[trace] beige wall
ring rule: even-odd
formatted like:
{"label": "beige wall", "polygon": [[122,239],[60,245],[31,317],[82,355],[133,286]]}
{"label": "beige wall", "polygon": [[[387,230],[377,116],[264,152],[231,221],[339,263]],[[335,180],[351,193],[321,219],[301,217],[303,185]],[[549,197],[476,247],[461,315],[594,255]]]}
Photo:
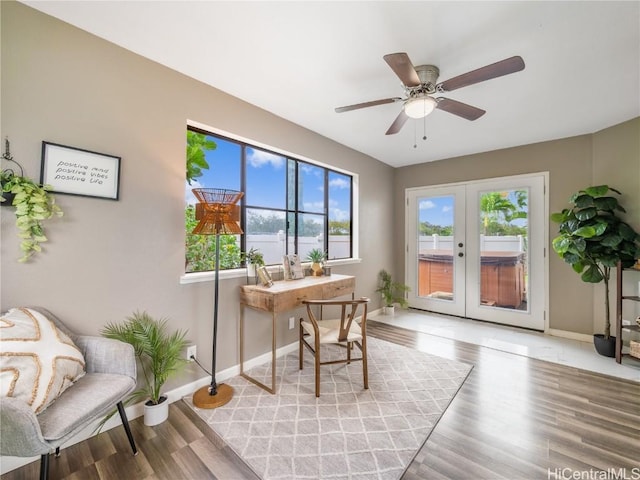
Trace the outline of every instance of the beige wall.
{"label": "beige wall", "polygon": [[[183,285],[178,282],[184,271],[184,210],[186,126],[189,119],[359,174],[360,188],[360,244],[362,263],[337,268],[333,271],[357,275],[357,295],[371,295],[375,309],[380,303],[375,293],[378,269],[392,266],[392,233],[377,226],[392,214],[392,168],[298,126],[16,2],[1,2],[2,14],[2,138],[9,137],[14,158],[22,164],[29,176],[39,178],[41,144],[43,140],[123,157],[119,201],[56,195],[65,217],[47,222],[48,241],[44,253],[28,264],[18,264],[19,250],[12,208],[1,208],[1,310],[20,305],[43,305],[57,314],[79,333],[96,334],[108,321],[120,321],[137,309],[171,318],[171,326],[189,329],[189,338],[198,344],[198,357],[210,365],[213,306],[213,282]],[[218,370],[238,364],[238,287],[245,277],[222,281],[218,349]],[[249,333],[260,341],[271,322],[264,320],[250,324]],[[292,343],[297,332],[286,330],[284,318],[278,344]],[[262,342],[262,348],[249,349],[249,357],[269,348],[271,342]]]}
{"label": "beige wall", "polygon": [[[571,193],[592,183],[608,183],[623,190],[630,221],[640,230],[640,118],[598,133],[397,169],[388,166],[205,85],[15,2],[2,2],[2,34],[1,135],[10,137],[13,155],[32,177],[39,177],[41,141],[45,140],[123,157],[120,201],[56,195],[65,217],[48,222],[46,252],[30,264],[18,264],[18,243],[11,209],[1,208],[0,309],[27,304],[42,304],[57,313],[79,332],[96,334],[107,321],[119,321],[136,309],[171,318],[171,325],[187,329],[206,365],[210,360],[213,284],[209,283],[179,285],[184,266],[183,217],[185,125],[189,119],[359,174],[360,178],[360,264],[335,268],[336,272],[357,275],[357,294],[371,296],[374,309],[380,305],[375,291],[378,270],[383,267],[394,270],[397,278],[403,278],[404,241],[403,230],[405,188],[543,171],[550,172],[550,211],[562,210]],[[592,334],[598,296],[551,252],[550,259],[550,322],[551,328]],[[238,363],[238,287],[244,279],[221,281],[218,367],[222,369]],[[268,332],[268,322],[251,322],[250,333],[258,340]],[[282,321],[278,344],[293,342],[295,331],[286,331]],[[390,218],[395,218],[395,229],[379,228]],[[264,351],[255,344],[250,350],[251,355]]]}
{"label": "beige wall", "polygon": [[[620,201],[628,208],[627,220],[640,232],[640,119],[635,119],[594,134],[512,148],[396,169],[394,186],[396,227],[403,230],[405,188],[442,184],[537,172],[549,172],[549,211],[555,212],[567,207],[569,197],[575,192],[590,185],[607,184],[621,190],[624,194]],[[550,328],[579,333],[589,334],[601,331],[602,319],[602,293],[599,288],[582,282],[576,274],[551,249],[549,265]],[[399,241],[395,245],[396,271],[404,272],[402,245]],[[557,233],[557,225],[552,223],[549,230],[549,242]]]}

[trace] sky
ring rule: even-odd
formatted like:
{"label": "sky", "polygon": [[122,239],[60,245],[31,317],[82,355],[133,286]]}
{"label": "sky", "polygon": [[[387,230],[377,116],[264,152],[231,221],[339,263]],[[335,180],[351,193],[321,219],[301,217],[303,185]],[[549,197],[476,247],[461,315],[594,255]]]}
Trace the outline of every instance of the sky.
{"label": "sky", "polygon": [[[257,205],[282,209],[286,208],[286,176],[287,162],[285,157],[252,147],[247,147],[247,195],[246,199],[247,205]],[[203,175],[194,180],[191,185],[186,184],[185,201],[190,204],[197,203],[190,189],[201,187],[241,190],[240,180],[241,146],[233,142],[218,138],[214,138],[217,148],[204,153],[210,168],[203,171]],[[321,212],[324,194],[323,189],[322,168],[306,163],[301,163],[302,192],[303,210]],[[331,219],[340,220],[349,218],[350,193],[348,177],[335,172],[330,172],[329,181]]]}
{"label": "sky", "polygon": [[[454,195],[444,195],[442,196],[437,196],[423,197],[419,198],[419,220],[421,223],[426,221],[433,225],[446,226],[452,226],[454,218]],[[512,224],[523,226],[528,222],[524,219],[517,219],[512,221]],[[515,206],[517,203],[513,191],[509,191],[508,197]]]}
{"label": "sky", "polygon": [[454,196],[435,196],[433,197],[424,197],[419,199],[419,219],[421,223],[426,221],[433,225],[446,226],[453,226],[454,204]]}

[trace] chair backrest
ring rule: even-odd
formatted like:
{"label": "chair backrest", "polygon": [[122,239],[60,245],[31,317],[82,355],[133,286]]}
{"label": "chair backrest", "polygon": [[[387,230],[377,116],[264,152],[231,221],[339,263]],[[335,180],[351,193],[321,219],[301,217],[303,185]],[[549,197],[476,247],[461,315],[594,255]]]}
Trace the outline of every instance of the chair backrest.
{"label": "chair backrest", "polygon": [[368,306],[370,299],[366,297],[362,297],[358,299],[344,300],[306,300],[302,303],[306,304],[308,316],[312,323],[317,325],[318,321],[312,307],[314,306],[341,306],[341,312],[338,339],[341,342],[346,341],[353,321],[358,317],[359,306],[362,306],[362,313],[360,317],[360,322],[361,335],[366,336],[366,321]]}

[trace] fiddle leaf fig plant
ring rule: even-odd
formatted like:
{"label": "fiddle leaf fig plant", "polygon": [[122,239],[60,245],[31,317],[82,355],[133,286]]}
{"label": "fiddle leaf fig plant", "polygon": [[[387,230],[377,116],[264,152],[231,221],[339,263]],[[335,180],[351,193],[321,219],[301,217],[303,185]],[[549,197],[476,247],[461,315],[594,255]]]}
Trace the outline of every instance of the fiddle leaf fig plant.
{"label": "fiddle leaf fig plant", "polygon": [[640,236],[632,227],[617,216],[618,212],[624,213],[625,210],[611,193],[621,195],[621,192],[607,185],[589,187],[572,195],[569,201],[572,206],[551,215],[551,220],[559,224],[559,235],[553,239],[552,246],[555,252],[579,274],[583,282],[594,283],[605,282],[605,325],[604,338],[609,340],[611,327],[610,316],[609,289],[610,271],[620,261],[623,268],[631,267],[640,256]]}
{"label": "fiddle leaf fig plant", "polygon": [[[40,244],[47,241],[42,222],[54,216],[62,216],[63,212],[55,202],[55,197],[50,193],[51,187],[39,184],[27,177],[15,175],[11,170],[3,170],[0,175],[0,180],[3,194],[9,193],[13,195],[12,205],[15,207],[16,225],[19,231],[18,235],[22,240],[20,246],[23,256],[18,260],[25,263],[35,254],[42,251]],[[7,201],[4,194],[0,200],[3,202]]]}

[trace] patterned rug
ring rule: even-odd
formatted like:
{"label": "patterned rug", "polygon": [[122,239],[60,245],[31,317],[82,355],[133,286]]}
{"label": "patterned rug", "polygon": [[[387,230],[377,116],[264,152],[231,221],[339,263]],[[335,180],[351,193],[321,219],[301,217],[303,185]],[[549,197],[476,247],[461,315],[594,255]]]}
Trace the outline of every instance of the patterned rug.
{"label": "patterned rug", "polygon": [[[369,361],[369,390],[363,390],[361,361],[348,365],[322,365],[320,398],[315,397],[313,357],[305,350],[304,370],[298,369],[298,352],[277,359],[277,395],[272,395],[238,376],[224,382],[234,387],[234,398],[225,406],[213,410],[194,407],[189,396],[184,399],[263,480],[307,479],[394,480],[400,478],[433,429],[471,370],[470,365],[431,355],[370,337],[368,341]],[[270,385],[271,369],[269,364],[253,368],[248,374]],[[344,355],[343,349],[335,352]]]}

